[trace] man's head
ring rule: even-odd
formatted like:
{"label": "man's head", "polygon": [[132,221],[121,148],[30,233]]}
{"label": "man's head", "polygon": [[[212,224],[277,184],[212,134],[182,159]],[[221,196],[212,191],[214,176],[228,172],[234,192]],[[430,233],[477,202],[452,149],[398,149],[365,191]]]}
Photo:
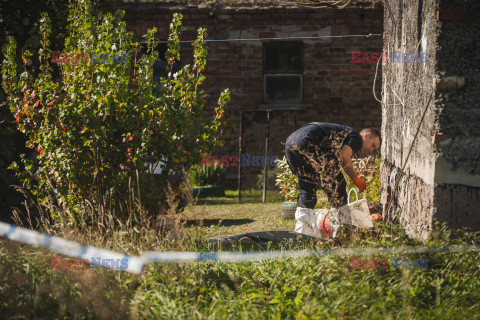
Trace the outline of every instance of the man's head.
{"label": "man's head", "polygon": [[373,128],[365,128],[359,133],[362,137],[362,146],[360,150],[361,153],[366,154],[371,154],[377,150],[380,146],[381,142],[381,137],[380,133],[377,129]]}

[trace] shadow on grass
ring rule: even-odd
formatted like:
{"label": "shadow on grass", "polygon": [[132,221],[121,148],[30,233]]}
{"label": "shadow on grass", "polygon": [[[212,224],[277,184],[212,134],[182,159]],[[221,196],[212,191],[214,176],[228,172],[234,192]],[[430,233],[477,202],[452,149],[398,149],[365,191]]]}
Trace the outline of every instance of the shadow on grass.
{"label": "shadow on grass", "polygon": [[224,197],[220,197],[222,198],[213,198],[199,199],[193,203],[195,205],[237,205],[240,203],[236,200],[238,199],[227,199]]}
{"label": "shadow on grass", "polygon": [[[262,190],[247,190],[242,192],[242,200],[240,203],[238,200],[238,190],[226,190],[225,196],[221,197],[202,198],[194,199],[194,205],[235,205],[251,203],[262,203]],[[277,190],[268,190],[266,197],[266,203],[271,203],[282,202],[282,199]]]}
{"label": "shadow on grass", "polygon": [[317,249],[321,248],[326,249],[332,249],[341,245],[340,241],[332,240],[325,240],[289,231],[279,230],[273,230],[271,231],[265,231],[244,233],[235,235],[226,235],[207,239],[210,250],[219,251],[257,251],[288,250]]}
{"label": "shadow on grass", "polygon": [[200,219],[198,220],[189,220],[185,221],[185,226],[188,227],[198,225],[205,227],[216,226],[225,226],[223,227],[241,225],[251,223],[255,221],[256,220],[250,219]]}

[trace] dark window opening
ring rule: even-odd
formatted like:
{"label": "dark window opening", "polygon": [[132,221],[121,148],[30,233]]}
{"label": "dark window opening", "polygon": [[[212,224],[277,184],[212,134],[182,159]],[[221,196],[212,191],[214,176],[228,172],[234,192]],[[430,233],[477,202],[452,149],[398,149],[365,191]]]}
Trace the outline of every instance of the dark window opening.
{"label": "dark window opening", "polygon": [[293,102],[298,102],[301,100],[302,92],[302,82],[301,75],[289,76],[291,75],[265,75],[265,94],[266,100],[270,101]]}
{"label": "dark window opening", "polygon": [[[154,49],[158,54],[158,60],[154,63],[153,68],[153,79],[154,83],[159,83],[162,78],[168,77],[168,73],[167,69],[168,63],[166,59],[165,60],[165,55],[168,49],[167,43],[159,43]],[[172,67],[174,73],[180,70],[180,61],[175,61]],[[147,49],[147,44],[142,42],[142,48],[140,52],[142,54],[148,54]]]}
{"label": "dark window opening", "polygon": [[271,43],[264,43],[264,54],[263,58],[264,62],[264,97],[266,102],[275,103],[288,103],[293,102],[298,103],[302,102],[302,93],[303,53],[302,42],[273,42]]}

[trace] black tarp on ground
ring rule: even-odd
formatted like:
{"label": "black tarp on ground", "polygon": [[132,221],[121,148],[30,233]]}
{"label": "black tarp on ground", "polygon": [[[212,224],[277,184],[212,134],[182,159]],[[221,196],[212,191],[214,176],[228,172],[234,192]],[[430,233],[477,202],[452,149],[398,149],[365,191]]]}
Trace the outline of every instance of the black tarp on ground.
{"label": "black tarp on ground", "polygon": [[262,231],[258,232],[254,232],[235,235],[229,235],[207,239],[210,241],[208,242],[226,244],[234,242],[244,243],[248,243],[265,244],[269,242],[277,243],[280,242],[293,240],[294,241],[304,242],[309,241],[325,241],[315,237],[302,234],[291,231]]}

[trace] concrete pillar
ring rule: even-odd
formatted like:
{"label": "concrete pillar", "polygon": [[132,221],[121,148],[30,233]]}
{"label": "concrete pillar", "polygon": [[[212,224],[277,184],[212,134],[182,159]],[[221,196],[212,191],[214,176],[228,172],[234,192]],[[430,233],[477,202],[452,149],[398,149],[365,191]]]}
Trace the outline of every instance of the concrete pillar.
{"label": "concrete pillar", "polygon": [[[476,1],[450,0],[401,0],[397,1],[386,1],[384,21],[384,51],[397,58],[383,65],[382,112],[383,157],[382,174],[382,201],[385,205],[391,199],[393,189],[419,125],[420,131],[415,143],[397,192],[393,197],[393,205],[386,215],[389,222],[400,223],[412,237],[425,240],[435,220],[445,222],[453,228],[464,227],[476,230],[480,228],[480,58],[476,52],[477,43],[480,38],[480,19],[473,12],[480,12],[480,3]],[[433,98],[423,123],[418,123],[428,98],[433,93]]]}

